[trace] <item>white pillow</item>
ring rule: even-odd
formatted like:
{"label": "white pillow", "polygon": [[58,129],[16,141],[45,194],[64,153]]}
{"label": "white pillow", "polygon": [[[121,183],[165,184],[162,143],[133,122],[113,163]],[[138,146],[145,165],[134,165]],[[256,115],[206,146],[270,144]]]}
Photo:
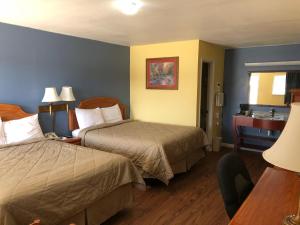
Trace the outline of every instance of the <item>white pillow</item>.
{"label": "white pillow", "polygon": [[0,145],[6,144],[5,134],[4,131],[3,127],[3,123],[0,117]]}
{"label": "white pillow", "polygon": [[[109,107],[101,108],[101,109],[104,119],[105,122],[110,123],[118,122],[123,120],[121,111],[118,104],[115,105],[111,107]],[[99,107],[98,109],[100,109]]]}
{"label": "white pillow", "polygon": [[28,140],[34,138],[40,138],[44,137],[43,133],[40,126],[38,119],[38,114],[35,114],[35,115],[16,120],[6,121],[8,122],[3,122],[3,126],[6,139],[6,143],[9,144],[22,141]]}
{"label": "white pillow", "polygon": [[80,129],[83,129],[91,126],[98,125],[104,123],[104,120],[101,111],[96,109],[83,109],[75,108],[75,111],[78,123]]}

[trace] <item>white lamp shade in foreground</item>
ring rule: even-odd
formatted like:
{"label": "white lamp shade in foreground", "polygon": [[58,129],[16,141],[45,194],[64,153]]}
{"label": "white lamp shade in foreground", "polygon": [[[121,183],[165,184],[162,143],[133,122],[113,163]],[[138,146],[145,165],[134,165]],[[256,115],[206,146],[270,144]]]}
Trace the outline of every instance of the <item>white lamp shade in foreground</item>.
{"label": "white lamp shade in foreground", "polygon": [[263,158],[270,163],[274,165],[291,171],[300,172],[300,103],[291,103],[291,111],[286,125],[282,133],[278,139],[272,147],[264,152],[263,153]]}
{"label": "white lamp shade in foreground", "polygon": [[61,88],[63,89],[62,90],[60,96],[60,97],[62,101],[74,101],[76,100],[73,93],[72,87],[65,86]]}
{"label": "white lamp shade in foreground", "polygon": [[61,101],[61,99],[58,95],[55,87],[47,87],[49,88],[45,88],[45,91],[44,96],[42,100],[42,102],[48,102],[48,103]]}

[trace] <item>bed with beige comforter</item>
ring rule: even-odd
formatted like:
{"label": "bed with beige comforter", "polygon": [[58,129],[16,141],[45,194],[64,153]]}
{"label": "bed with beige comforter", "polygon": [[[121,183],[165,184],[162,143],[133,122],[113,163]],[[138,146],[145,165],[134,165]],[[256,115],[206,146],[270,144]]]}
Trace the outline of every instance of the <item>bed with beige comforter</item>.
{"label": "bed with beige comforter", "polygon": [[[139,173],[132,163],[126,158],[119,155],[104,152],[84,147],[68,144],[58,141],[43,139],[12,145],[4,145],[0,146],[0,225],[28,225],[34,218],[40,218],[44,225],[68,224],[76,221],[77,225],[84,224],[86,218],[90,225],[99,225],[103,220],[107,219],[105,213],[110,213],[114,210],[121,209],[132,201],[131,187],[133,183],[144,185],[143,180]],[[107,197],[113,193],[114,198],[118,197],[121,199],[111,199]],[[113,210],[109,208],[111,203],[115,204]],[[101,212],[101,206],[104,211],[106,212]]]}
{"label": "bed with beige comforter", "polygon": [[204,156],[203,148],[208,144],[207,137],[202,129],[193,127],[162,124],[156,123],[143,122],[132,120],[127,120],[110,124],[104,124],[86,128],[80,131],[78,136],[82,138],[82,145],[98,149],[109,152],[120,154],[129,158],[142,173],[143,177],[151,177],[156,178],[167,184],[174,174],[188,171],[190,168]]}

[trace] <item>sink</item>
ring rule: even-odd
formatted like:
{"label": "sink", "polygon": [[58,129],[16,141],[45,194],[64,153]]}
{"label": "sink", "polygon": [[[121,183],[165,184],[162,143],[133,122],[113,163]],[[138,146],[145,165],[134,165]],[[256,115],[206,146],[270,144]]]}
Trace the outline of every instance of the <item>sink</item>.
{"label": "sink", "polygon": [[283,121],[287,121],[289,114],[285,112],[275,112],[274,117],[272,117],[270,112],[262,111],[253,111],[252,116],[253,118],[267,120]]}
{"label": "sink", "polygon": [[251,117],[258,119],[273,120],[282,121],[286,121],[287,119],[284,115],[280,115],[272,117],[271,116],[261,115],[254,115]]}

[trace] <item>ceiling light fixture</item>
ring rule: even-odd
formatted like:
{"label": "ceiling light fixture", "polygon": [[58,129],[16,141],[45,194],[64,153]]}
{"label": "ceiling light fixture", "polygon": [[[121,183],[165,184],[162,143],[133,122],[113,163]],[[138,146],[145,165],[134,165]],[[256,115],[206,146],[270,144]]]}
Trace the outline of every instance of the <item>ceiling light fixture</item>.
{"label": "ceiling light fixture", "polygon": [[118,9],[123,13],[127,15],[133,15],[137,13],[143,5],[143,3],[139,0],[116,0],[116,2],[115,2]]}

